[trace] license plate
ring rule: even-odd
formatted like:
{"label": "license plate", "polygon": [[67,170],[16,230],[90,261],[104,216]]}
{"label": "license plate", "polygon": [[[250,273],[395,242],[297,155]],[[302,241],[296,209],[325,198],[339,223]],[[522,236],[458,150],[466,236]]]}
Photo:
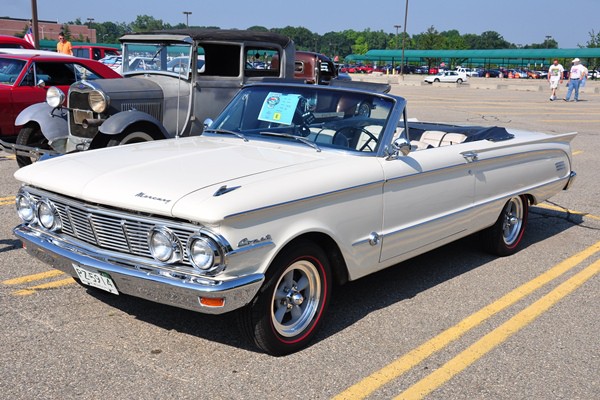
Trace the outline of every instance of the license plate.
{"label": "license plate", "polygon": [[89,120],[93,119],[93,113],[92,111],[84,110],[75,110],[73,111],[74,123],[80,125],[82,124],[85,119]]}
{"label": "license plate", "polygon": [[96,272],[90,271],[81,267],[77,265],[73,264],[73,267],[77,274],[80,280],[83,284],[107,291],[114,294],[118,295],[119,293],[113,281],[108,274],[101,272]]}

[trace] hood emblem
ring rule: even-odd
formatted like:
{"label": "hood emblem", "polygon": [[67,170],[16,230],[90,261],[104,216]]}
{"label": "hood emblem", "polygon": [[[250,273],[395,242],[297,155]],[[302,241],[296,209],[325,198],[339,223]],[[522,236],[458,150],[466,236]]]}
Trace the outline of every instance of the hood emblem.
{"label": "hood emblem", "polygon": [[136,194],[135,197],[139,197],[145,199],[153,200],[157,201],[162,202],[165,204],[167,204],[171,202],[171,200],[170,199],[166,199],[147,194],[143,192],[140,192]]}
{"label": "hood emblem", "polygon": [[215,197],[217,197],[230,192],[237,189],[241,187],[242,186],[239,186],[227,187],[227,185],[223,185],[212,195]]}

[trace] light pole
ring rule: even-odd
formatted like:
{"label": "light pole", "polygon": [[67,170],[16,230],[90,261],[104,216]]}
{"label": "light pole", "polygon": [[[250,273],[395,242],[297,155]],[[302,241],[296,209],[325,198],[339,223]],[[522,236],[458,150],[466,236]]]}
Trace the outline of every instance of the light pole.
{"label": "light pole", "polygon": [[547,35],[545,36],[546,40],[545,44],[546,49],[547,49],[549,45],[549,40],[553,37],[549,35]]}
{"label": "light pole", "polygon": [[88,24],[88,29],[91,29],[91,26],[92,22],[96,19],[92,18],[87,18]]}
{"label": "light pole", "polygon": [[396,29],[396,49],[400,48],[399,47],[398,34],[399,36],[399,28],[401,28],[401,25],[394,25],[394,26]]}
{"label": "light pole", "polygon": [[404,78],[403,70],[404,60],[405,45],[406,31],[407,22],[408,6],[408,0],[406,0],[405,5],[405,10],[404,27],[402,43],[402,55],[401,60],[402,58],[401,65],[401,76],[403,80]]}
{"label": "light pole", "polygon": [[189,15],[193,13],[190,11],[183,11],[183,15],[184,13],[186,17],[186,27],[190,28],[189,27]]}

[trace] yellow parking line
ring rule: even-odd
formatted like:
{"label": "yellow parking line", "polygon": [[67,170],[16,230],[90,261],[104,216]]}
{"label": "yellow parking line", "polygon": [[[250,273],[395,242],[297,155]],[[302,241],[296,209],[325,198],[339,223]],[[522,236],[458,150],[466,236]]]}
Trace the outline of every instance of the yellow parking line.
{"label": "yellow parking line", "polygon": [[12,293],[17,296],[22,296],[34,294],[37,290],[45,290],[65,286],[76,282],[70,277],[65,279],[35,286],[25,289],[19,290]]}
{"label": "yellow parking line", "polygon": [[600,220],[600,216],[597,216],[592,214],[581,212],[576,211],[565,208],[564,207],[556,206],[544,203],[539,203],[541,204],[536,204],[535,207],[543,208],[546,209],[556,211],[566,212],[570,214],[577,215],[585,216],[587,218],[598,220]]}
{"label": "yellow parking line", "polygon": [[486,335],[448,362],[400,394],[394,399],[421,399],[439,387],[515,334],[528,325],[562,299],[574,291],[595,275],[600,272],[600,259],[584,269],[520,312],[500,326]]}
{"label": "yellow parking line", "polygon": [[24,276],[3,281],[2,284],[9,285],[15,285],[22,284],[45,279],[65,274],[61,271],[57,270],[50,270],[45,272]]}
{"label": "yellow parking line", "polygon": [[453,342],[457,340],[472,329],[478,326],[488,319],[512,305],[573,268],[589,257],[600,251],[600,241],[586,249],[554,266],[537,277],[513,290],[494,302],[488,305],[464,319],[457,324],[412,350],[334,397],[335,400],[348,399],[364,399],[376,390],[407,372],[430,356],[446,347]]}
{"label": "yellow parking line", "polygon": [[9,196],[7,197],[0,197],[0,205],[10,204],[14,204],[15,200],[15,196]]}

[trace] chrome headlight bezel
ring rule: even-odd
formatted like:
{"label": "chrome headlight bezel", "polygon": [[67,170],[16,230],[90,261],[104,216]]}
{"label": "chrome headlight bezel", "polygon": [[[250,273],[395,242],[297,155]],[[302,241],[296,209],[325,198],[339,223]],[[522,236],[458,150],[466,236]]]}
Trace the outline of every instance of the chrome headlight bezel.
{"label": "chrome headlight bezel", "polygon": [[224,266],[224,255],[221,247],[217,241],[206,235],[198,233],[191,236],[188,240],[186,248],[189,261],[196,270],[204,274],[209,274],[213,275],[223,270]]}
{"label": "chrome headlight bezel", "polygon": [[26,192],[19,192],[15,199],[15,204],[17,213],[23,222],[27,223],[31,223],[35,221],[36,215],[36,201],[32,198],[30,194]]}
{"label": "chrome headlight bezel", "polygon": [[153,258],[160,262],[170,264],[176,263],[181,261],[183,257],[183,247],[177,235],[169,229],[163,226],[154,226],[148,233],[148,247]]}
{"label": "chrome headlight bezel", "polygon": [[110,103],[110,99],[103,91],[99,90],[92,90],[88,95],[88,103],[91,109],[95,112],[99,114],[103,113],[108,107]]}
{"label": "chrome headlight bezel", "polygon": [[36,216],[38,224],[45,229],[52,232],[58,231],[62,228],[62,224],[60,216],[56,208],[52,202],[48,198],[43,198],[38,201],[36,205]]}
{"label": "chrome headlight bezel", "polygon": [[57,108],[61,106],[63,104],[66,97],[63,91],[57,87],[53,86],[47,90],[46,97],[46,103],[53,108]]}

